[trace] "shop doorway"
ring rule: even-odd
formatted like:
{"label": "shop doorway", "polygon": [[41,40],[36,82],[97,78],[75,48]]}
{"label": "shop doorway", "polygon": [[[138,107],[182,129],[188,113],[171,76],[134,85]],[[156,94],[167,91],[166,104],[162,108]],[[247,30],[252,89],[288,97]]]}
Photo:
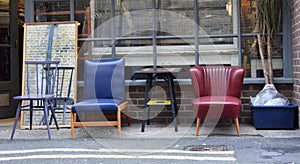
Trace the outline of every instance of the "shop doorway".
{"label": "shop doorway", "polygon": [[13,99],[13,96],[20,94],[20,85],[21,81],[20,70],[20,64],[21,56],[18,50],[21,48],[19,40],[20,40],[19,35],[18,10],[20,3],[18,3],[14,0],[0,0],[0,61],[0,118],[14,117],[17,106],[16,103]]}

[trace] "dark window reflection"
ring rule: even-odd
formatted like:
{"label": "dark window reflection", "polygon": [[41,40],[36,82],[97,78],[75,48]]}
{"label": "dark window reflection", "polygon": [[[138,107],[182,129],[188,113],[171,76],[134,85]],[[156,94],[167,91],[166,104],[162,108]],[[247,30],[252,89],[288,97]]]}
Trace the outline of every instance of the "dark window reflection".
{"label": "dark window reflection", "polygon": [[10,14],[9,1],[0,1],[0,45],[0,81],[8,81],[11,79],[10,72],[10,33],[9,29],[10,19]]}

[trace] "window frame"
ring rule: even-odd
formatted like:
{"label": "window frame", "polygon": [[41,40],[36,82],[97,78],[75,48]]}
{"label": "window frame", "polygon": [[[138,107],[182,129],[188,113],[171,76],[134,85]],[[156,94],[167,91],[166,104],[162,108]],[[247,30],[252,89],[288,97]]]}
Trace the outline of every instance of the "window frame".
{"label": "window frame", "polygon": [[[283,77],[274,77],[274,83],[293,83],[292,54],[292,45],[291,40],[292,36],[291,17],[290,13],[291,13],[290,0],[284,0],[282,4],[282,10],[286,12],[282,12],[282,30],[283,39],[282,37],[283,55]],[[232,6],[236,6],[236,22],[232,23],[237,25],[237,34],[231,34],[209,35],[209,37],[232,37],[233,39],[237,38],[238,64],[240,66],[242,66],[242,49],[241,41],[242,37],[256,36],[255,34],[241,33],[241,0],[236,0],[234,5]],[[34,2],[47,2],[64,1],[68,0],[30,0],[25,2],[25,22],[34,22]],[[116,45],[113,43],[120,38],[115,38],[115,36],[112,32],[112,38],[78,38],[79,42],[111,41],[112,44],[111,49],[113,55],[116,51]],[[244,79],[244,84],[260,84],[265,83],[264,78],[252,78],[248,77]],[[158,56],[156,54],[157,48],[157,39],[161,39],[161,36],[156,36],[155,32],[153,32],[151,37],[152,39],[152,43],[154,58]],[[198,0],[194,0],[194,21],[199,24],[198,20],[199,14],[197,10],[198,6]],[[195,40],[195,61],[198,61],[199,55],[201,56],[201,53],[199,53],[199,42]],[[72,22],[74,19],[74,0],[70,0],[70,18]],[[111,4],[111,17],[114,17],[115,11],[114,7],[116,2],[113,0]],[[190,84],[190,80],[186,79],[179,79],[178,82],[185,84]],[[197,40],[201,37],[196,33],[192,36],[188,36]],[[155,8],[156,4],[156,0],[152,0],[152,8]],[[140,37],[130,37],[130,39],[143,39]],[[155,59],[153,59],[154,68],[156,66]],[[155,22],[155,16],[152,17],[153,22]],[[153,23],[153,27],[155,27],[156,23]],[[195,25],[195,31],[197,31],[197,27]],[[112,55],[112,59],[116,56]],[[126,39],[124,36],[122,39]],[[195,65],[199,64],[195,62]],[[111,26],[114,27],[113,23]],[[163,38],[168,38],[167,36]]]}

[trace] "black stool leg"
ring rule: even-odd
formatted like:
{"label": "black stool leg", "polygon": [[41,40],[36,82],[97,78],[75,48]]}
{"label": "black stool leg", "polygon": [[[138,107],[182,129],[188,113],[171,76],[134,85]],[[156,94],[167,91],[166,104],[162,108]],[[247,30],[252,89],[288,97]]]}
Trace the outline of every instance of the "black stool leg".
{"label": "black stool leg", "polygon": [[168,81],[169,91],[170,97],[172,108],[173,120],[174,124],[175,132],[178,132],[177,121],[177,107],[176,103],[177,104],[175,96],[174,83],[173,79],[172,74],[168,74]]}
{"label": "black stool leg", "polygon": [[145,129],[146,119],[147,121],[148,126],[150,123],[150,121],[148,117],[151,114],[149,114],[150,112],[148,108],[147,104],[149,97],[149,90],[151,89],[152,83],[152,76],[154,75],[150,74],[147,74],[146,85],[145,92],[144,107],[144,111],[143,115],[142,124],[141,132],[144,132]]}

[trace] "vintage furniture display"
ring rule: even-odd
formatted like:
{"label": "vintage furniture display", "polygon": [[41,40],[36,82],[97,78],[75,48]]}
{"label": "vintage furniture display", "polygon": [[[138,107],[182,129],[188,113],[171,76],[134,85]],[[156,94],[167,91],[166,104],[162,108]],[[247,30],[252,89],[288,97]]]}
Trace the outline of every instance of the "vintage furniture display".
{"label": "vintage furniture display", "polygon": [[[173,118],[174,126],[176,132],[178,131],[177,122],[177,115],[178,111],[177,107],[176,96],[174,88],[174,78],[173,74],[176,73],[180,72],[181,68],[143,68],[133,73],[136,75],[141,75],[146,78],[145,98],[144,99],[144,111],[142,123],[141,132],[144,132],[145,128],[145,124],[147,120],[147,125],[151,124],[150,123],[150,110],[149,106],[154,105],[171,105]],[[165,82],[167,82],[169,91],[169,100],[150,100],[149,96],[149,92],[152,87],[153,81],[157,79],[157,77],[164,79]]]}
{"label": "vintage furniture display", "polygon": [[240,113],[241,107],[241,101],[240,99],[242,86],[245,72],[244,68],[237,66],[193,66],[190,70],[193,88],[195,93],[195,97],[192,101],[192,104],[196,118],[196,136],[198,136],[200,125],[201,119],[211,119],[228,118],[229,120],[234,119],[237,133],[239,137],[240,135],[239,121],[238,118]]}
{"label": "vintage furniture display", "polygon": [[[71,138],[74,138],[74,128],[82,126],[118,126],[118,137],[120,137],[121,131],[121,118],[127,118],[128,125],[130,125],[130,119],[128,115],[127,110],[128,103],[125,96],[125,74],[124,70],[125,64],[125,60],[122,58],[117,58],[115,59],[89,60],[85,60],[84,65],[84,100],[74,104],[71,111]],[[121,112],[124,110],[126,111],[126,115]],[[111,120],[110,116],[117,117],[112,119]],[[89,116],[93,118],[89,119]]]}
{"label": "vintage furniture display", "polygon": [[16,113],[14,124],[11,136],[11,139],[13,139],[16,127],[19,120],[20,115],[21,111],[29,111],[30,113],[29,119],[30,123],[30,130],[32,129],[33,121],[33,111],[42,110],[43,112],[42,119],[44,123],[47,127],[48,134],[48,138],[51,140],[49,123],[48,119],[49,119],[48,114],[51,110],[51,118],[53,118],[57,129],[59,129],[56,119],[55,115],[53,102],[54,96],[54,90],[56,82],[56,76],[58,64],[61,62],[57,61],[25,61],[25,65],[23,71],[23,83],[23,88],[22,95],[13,97],[15,98],[13,99],[19,101],[18,107]]}

